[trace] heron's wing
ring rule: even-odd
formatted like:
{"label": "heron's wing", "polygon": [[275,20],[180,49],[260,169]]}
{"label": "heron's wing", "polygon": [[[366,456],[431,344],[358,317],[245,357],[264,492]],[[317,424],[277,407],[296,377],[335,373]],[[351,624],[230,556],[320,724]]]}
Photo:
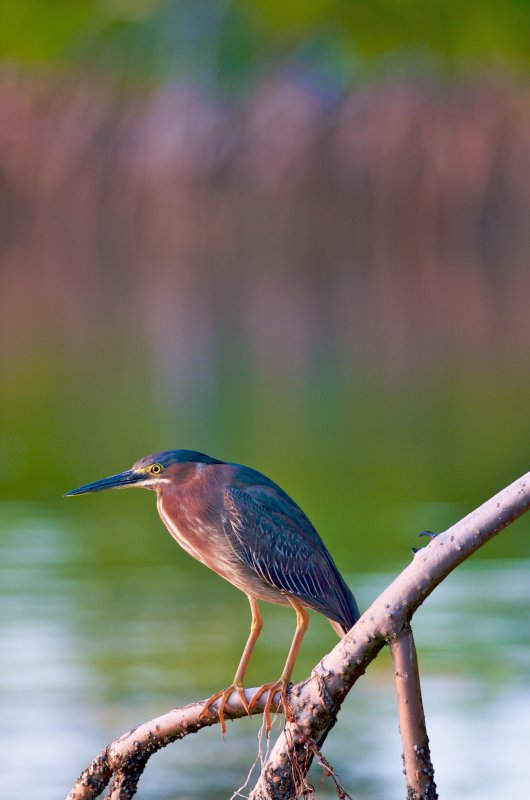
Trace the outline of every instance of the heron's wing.
{"label": "heron's wing", "polygon": [[228,488],[225,493],[225,504],[227,512],[223,522],[226,534],[236,555],[266,583],[280,591],[297,597],[307,606],[338,622],[347,630],[353,625],[358,617],[358,610],[352,594],[342,578],[318,534],[302,511],[283,491],[270,486],[253,486],[244,488]]}

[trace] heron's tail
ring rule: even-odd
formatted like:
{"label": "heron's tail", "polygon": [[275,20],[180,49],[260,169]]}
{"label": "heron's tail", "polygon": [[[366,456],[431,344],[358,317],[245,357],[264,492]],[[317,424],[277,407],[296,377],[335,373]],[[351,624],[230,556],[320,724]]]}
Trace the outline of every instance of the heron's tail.
{"label": "heron's tail", "polygon": [[328,619],[332,627],[340,638],[343,638],[356,623],[360,616],[360,612],[354,596],[347,586],[345,586],[346,591],[344,599],[347,603],[347,613],[343,613],[342,618],[339,622],[328,617]]}

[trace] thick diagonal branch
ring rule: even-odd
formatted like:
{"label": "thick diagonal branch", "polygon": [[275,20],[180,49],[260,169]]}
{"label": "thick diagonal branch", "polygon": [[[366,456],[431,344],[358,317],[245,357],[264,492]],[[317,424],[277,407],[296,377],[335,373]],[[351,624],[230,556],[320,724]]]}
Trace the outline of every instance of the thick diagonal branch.
{"label": "thick diagonal branch", "polygon": [[391,636],[397,635],[410,620],[415,611],[446,576],[473,553],[512,522],[524,514],[530,508],[530,473],[527,473],[450,528],[433,539],[428,546],[418,551],[410,564],[374,602],[347,635],[313,670],[311,678],[296,687],[296,718],[294,722],[287,722],[272,751],[250,796],[250,800],[291,800],[304,789],[307,772],[311,763],[310,742],[322,743],[333,725],[343,700],[354,684]]}

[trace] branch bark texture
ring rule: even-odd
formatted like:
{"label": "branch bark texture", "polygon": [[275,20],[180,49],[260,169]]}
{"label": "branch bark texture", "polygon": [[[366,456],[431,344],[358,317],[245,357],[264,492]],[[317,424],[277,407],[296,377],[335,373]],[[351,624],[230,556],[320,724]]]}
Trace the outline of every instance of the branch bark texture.
{"label": "branch bark texture", "polygon": [[[199,718],[204,706],[205,701],[198,701],[183,707],[174,709],[134,728],[113,740],[102,752],[98,754],[81,774],[68,795],[66,800],[92,800],[100,795],[110,783],[107,800],[124,800],[133,797],[136,791],[138,781],[150,756],[169,744],[188,735],[218,723],[219,719],[215,710],[220,701],[213,705],[213,713],[206,718]],[[225,708],[226,718],[236,719],[248,715],[238,695],[235,691],[229,699],[230,709]],[[267,697],[261,697],[252,709],[252,714],[262,714]],[[244,691],[248,702],[257,691],[255,687]],[[274,713],[278,710],[277,696],[271,708]]]}
{"label": "branch bark texture", "polygon": [[[290,689],[289,697],[293,720],[287,722],[274,747],[250,796],[251,800],[291,800],[305,790],[307,772],[314,757],[334,724],[344,698],[385,644],[407,627],[415,611],[443,579],[456,567],[499,532],[530,508],[530,473],[527,473],[418,551],[412,561],[368,609],[348,634],[316,665],[309,678]],[[218,721],[215,713],[206,719],[198,720],[203,703],[195,703],[146,723],[113,741],[89,766],[81,775],[68,796],[68,800],[91,800],[99,795],[112,780],[107,797],[113,800],[127,800],[134,795],[138,779],[149,757],[166,744]],[[235,694],[229,704],[235,708],[232,717],[243,716],[245,712]],[[257,714],[263,710],[263,702],[256,709]]]}

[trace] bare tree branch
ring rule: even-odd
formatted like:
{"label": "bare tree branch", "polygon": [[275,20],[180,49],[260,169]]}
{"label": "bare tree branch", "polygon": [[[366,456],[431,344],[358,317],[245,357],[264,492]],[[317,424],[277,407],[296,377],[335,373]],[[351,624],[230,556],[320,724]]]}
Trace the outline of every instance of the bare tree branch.
{"label": "bare tree branch", "polygon": [[[291,800],[304,790],[309,766],[334,724],[344,698],[385,644],[403,630],[418,607],[450,572],[490,539],[530,508],[530,473],[527,473],[417,552],[411,563],[374,602],[344,639],[316,665],[309,678],[290,689],[289,698],[293,721],[287,722],[274,747],[250,796],[254,800]],[[138,780],[150,756],[171,742],[219,721],[215,712],[206,719],[198,719],[204,702],[198,702],[180,709],[175,709],[118,737],[82,773],[68,796],[68,800],[94,800],[115,776],[107,797],[111,800],[128,800],[134,796]],[[230,699],[233,719],[247,714],[234,693]],[[265,699],[261,698],[253,712],[262,713]],[[247,690],[246,695],[249,700],[255,690]]]}
{"label": "bare tree branch", "polygon": [[434,780],[434,770],[431,759],[422,700],[416,650],[412,631],[406,624],[398,634],[390,639],[390,647],[395,677],[400,730],[403,748],[403,760],[407,785],[407,800],[434,800],[438,797]]}
{"label": "bare tree branch", "polygon": [[[212,704],[212,713],[206,718],[199,718],[206,701],[198,701],[183,707],[174,709],[134,728],[113,740],[89,765],[81,774],[68,795],[66,800],[92,800],[100,795],[109,783],[113,779],[107,795],[108,800],[120,800],[134,796],[138,781],[150,756],[167,745],[176,740],[218,723],[218,716],[215,711],[220,701]],[[248,715],[238,695],[235,691],[230,697],[229,704],[225,709],[225,716],[231,720]],[[261,697],[252,709],[252,714],[262,714],[267,697]],[[257,690],[257,688],[244,690],[248,703]],[[279,693],[271,709],[274,713],[278,710]]]}

